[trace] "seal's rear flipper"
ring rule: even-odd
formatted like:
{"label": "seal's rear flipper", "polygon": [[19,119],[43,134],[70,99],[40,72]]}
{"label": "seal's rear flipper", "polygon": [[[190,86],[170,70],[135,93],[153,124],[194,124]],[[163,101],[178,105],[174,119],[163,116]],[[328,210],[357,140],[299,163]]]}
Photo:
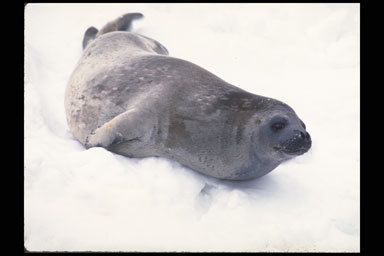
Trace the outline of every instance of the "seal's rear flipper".
{"label": "seal's rear flipper", "polygon": [[118,18],[117,30],[120,31],[130,31],[132,21],[136,19],[140,19],[144,17],[143,14],[139,13],[128,13]]}
{"label": "seal's rear flipper", "polygon": [[139,13],[127,13],[108,23],[98,32],[97,36],[99,36],[103,34],[115,31],[130,31],[131,25],[133,20],[143,18],[143,14]]}
{"label": "seal's rear flipper", "polygon": [[95,39],[97,32],[98,34],[98,29],[96,29],[96,28],[92,26],[88,28],[85,33],[84,36],[82,46],[83,44],[83,49],[85,49],[88,44],[91,40]]}
{"label": "seal's rear flipper", "polygon": [[99,31],[99,30],[92,26],[87,29],[84,35],[83,42],[83,49],[85,49],[88,44],[97,37],[103,34],[104,34],[115,31],[130,31],[132,22],[134,20],[139,19],[144,17],[144,15],[140,13],[127,13],[108,23]]}

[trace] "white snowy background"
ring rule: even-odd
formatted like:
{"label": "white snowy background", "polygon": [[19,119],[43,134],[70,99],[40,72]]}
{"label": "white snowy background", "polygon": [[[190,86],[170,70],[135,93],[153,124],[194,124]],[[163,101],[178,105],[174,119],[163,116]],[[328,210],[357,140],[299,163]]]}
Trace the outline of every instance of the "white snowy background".
{"label": "white snowy background", "polygon": [[[360,229],[359,84],[360,76],[359,33],[360,27],[359,4],[92,4],[28,4],[25,9],[25,141],[25,195],[24,235],[26,249],[34,251],[254,251],[327,251],[356,252],[360,250]],[[71,134],[66,122],[64,107],[64,92],[68,79],[82,53],[81,45],[84,32],[90,26],[100,28],[107,22],[127,12],[142,12],[146,17],[133,23],[133,31],[155,39],[165,45],[172,56],[188,60],[205,68],[230,83],[254,93],[278,99],[290,105],[305,123],[313,141],[311,152],[281,165],[268,175],[252,181],[240,182],[222,181],[204,176],[168,160],[159,158],[131,159],[111,153],[102,148],[85,149]]]}

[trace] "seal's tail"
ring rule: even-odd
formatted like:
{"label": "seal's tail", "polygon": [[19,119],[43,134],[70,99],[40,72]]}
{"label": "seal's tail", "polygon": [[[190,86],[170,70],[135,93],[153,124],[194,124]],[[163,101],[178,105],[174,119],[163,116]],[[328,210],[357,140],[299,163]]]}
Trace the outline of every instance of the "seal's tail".
{"label": "seal's tail", "polygon": [[102,29],[98,30],[94,27],[89,27],[86,31],[84,35],[83,42],[83,49],[87,48],[86,47],[89,43],[91,41],[97,37],[103,34],[115,31],[130,31],[132,22],[134,20],[139,19],[144,17],[143,14],[139,13],[127,13],[110,22],[107,23]]}

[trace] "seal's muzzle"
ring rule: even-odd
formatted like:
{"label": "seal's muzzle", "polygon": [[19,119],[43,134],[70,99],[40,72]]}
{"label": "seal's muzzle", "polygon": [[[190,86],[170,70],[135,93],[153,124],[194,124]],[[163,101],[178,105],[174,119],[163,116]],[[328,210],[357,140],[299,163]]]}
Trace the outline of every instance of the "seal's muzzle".
{"label": "seal's muzzle", "polygon": [[287,154],[292,155],[300,155],[306,152],[310,149],[312,143],[311,138],[308,132],[303,132],[298,130],[294,130],[294,136],[290,139],[285,141],[281,146],[281,151],[282,151]]}

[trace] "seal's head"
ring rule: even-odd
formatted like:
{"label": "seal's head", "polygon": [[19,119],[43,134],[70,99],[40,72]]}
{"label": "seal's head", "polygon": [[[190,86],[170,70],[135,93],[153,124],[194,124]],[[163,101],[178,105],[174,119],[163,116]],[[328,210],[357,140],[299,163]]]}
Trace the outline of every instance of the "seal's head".
{"label": "seal's head", "polygon": [[260,127],[258,136],[267,146],[265,148],[264,155],[268,155],[273,156],[274,159],[279,159],[281,162],[303,154],[308,151],[311,147],[312,142],[309,134],[306,130],[306,126],[303,122],[289,106],[285,104],[279,104],[273,108],[275,109],[269,111],[268,115],[266,115]]}

